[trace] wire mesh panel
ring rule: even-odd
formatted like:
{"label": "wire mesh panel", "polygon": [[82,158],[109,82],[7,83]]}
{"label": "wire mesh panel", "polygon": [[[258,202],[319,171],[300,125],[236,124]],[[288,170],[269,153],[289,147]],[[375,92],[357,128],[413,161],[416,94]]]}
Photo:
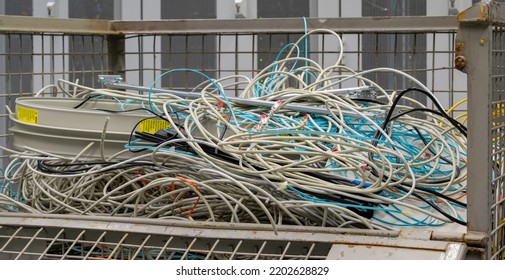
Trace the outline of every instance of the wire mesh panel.
{"label": "wire mesh panel", "polygon": [[[5,90],[1,94],[0,113],[1,123],[0,140],[3,146],[9,145],[7,140],[8,114],[4,105],[12,106],[16,97],[34,94],[47,85],[54,84],[60,79],[76,81],[87,86],[96,86],[96,77],[100,74],[121,73],[128,83],[149,86],[161,74],[169,70],[191,68],[202,72],[212,78],[220,78],[235,74],[252,77],[260,71],[261,67],[287,55],[288,50],[285,46],[296,41],[301,36],[299,32],[286,33],[261,31],[233,31],[233,27],[222,25],[222,27],[203,33],[193,30],[185,34],[179,30],[177,34],[167,34],[167,30],[147,34],[131,32],[126,37],[101,34],[71,34],[47,32],[11,32],[0,35],[0,58],[5,66],[0,73],[0,84]],[[381,67],[390,67],[404,71],[423,81],[433,90],[444,106],[450,107],[465,97],[464,76],[453,70],[451,56],[454,46],[455,25],[454,29],[417,32],[408,32],[399,27],[394,31],[357,32],[344,30],[340,33],[344,42],[343,64],[357,71]],[[300,48],[301,54],[318,61],[323,68],[334,64],[339,55],[340,49],[334,38],[327,34],[313,35],[306,41],[308,48]],[[159,80],[155,86],[189,90],[202,82],[204,78],[193,73],[180,71],[169,75]],[[377,72],[374,77],[383,80],[386,89],[392,91],[408,87],[398,75]],[[234,96],[243,89],[239,84],[226,93]],[[452,112],[455,116],[463,113],[467,108],[463,105]],[[56,95],[55,88],[48,88],[43,93]],[[383,43],[384,35],[388,38],[387,47]],[[273,44],[273,37],[283,39]],[[350,85],[343,82],[342,87]]]}
{"label": "wire mesh panel", "polygon": [[[34,225],[16,226],[0,226],[0,259],[132,259],[193,260],[216,259],[224,260],[233,259],[301,259],[326,259],[332,245],[329,239],[325,242],[318,238],[310,238],[310,234],[282,234],[278,237],[270,233],[268,238],[256,238],[253,230],[235,230],[232,235],[224,229],[190,230],[177,232],[177,226],[143,225],[139,224],[135,227],[129,224],[127,219],[119,223],[110,221],[105,223],[86,220],[78,221],[82,224],[78,227],[69,220],[65,221],[66,226],[56,225],[49,225],[51,221],[47,220],[48,225],[40,227]],[[300,239],[302,235],[307,240]]]}
{"label": "wire mesh panel", "polygon": [[491,225],[492,229],[491,234],[492,259],[505,259],[505,197],[505,173],[502,166],[505,159],[505,62],[505,27],[495,27],[493,31],[493,43],[491,56],[492,64],[492,74],[491,78],[492,90],[492,112],[491,116],[492,122],[491,134],[492,144],[492,160],[494,175],[492,181],[492,188],[491,192],[492,198],[491,214],[492,220]]}
{"label": "wire mesh panel", "polygon": [[[0,144],[5,147],[9,147],[8,134],[8,127],[12,126],[9,120],[7,106],[14,110],[14,102],[17,97],[34,95],[37,91],[42,90],[41,95],[54,96],[58,94],[53,87],[45,87],[55,83],[60,79],[72,80],[88,86],[96,86],[96,75],[111,73],[108,69],[108,48],[106,36],[100,34],[94,35],[85,35],[55,34],[47,32],[33,34],[10,32],[0,34],[0,85],[2,89],[0,96]],[[2,168],[6,166],[6,155],[2,149],[0,153],[2,160]]]}
{"label": "wire mesh panel", "polygon": [[[133,225],[129,219],[122,218],[118,219],[104,218],[93,219],[73,216],[64,219],[48,216],[34,216],[34,217],[3,215],[0,221],[0,259],[74,259],[85,260],[96,259],[143,260],[311,260],[342,259],[360,256],[366,259],[373,259],[375,255],[394,259],[411,258],[428,259],[432,258],[461,259],[466,251],[466,245],[456,242],[421,240],[419,236],[412,239],[399,237],[397,232],[363,232],[359,235],[354,235],[350,232],[333,229],[315,229],[301,231],[295,227],[283,227],[276,233],[260,225],[249,225],[243,228],[239,224],[212,226],[205,224],[193,224],[189,228],[187,224],[174,221],[161,221],[154,223],[136,219]],[[365,252],[359,252],[356,256],[357,247],[365,248]],[[415,251],[418,253],[418,257],[410,255]]]}
{"label": "wire mesh panel", "polygon": [[[377,27],[374,21],[362,23],[360,28],[342,27],[337,24],[322,25],[331,29],[326,33],[319,31],[294,45],[304,31],[302,19],[296,22],[301,28],[290,30],[266,28],[240,28],[241,21],[207,21],[215,27],[206,29],[190,28],[199,21],[182,22],[187,29],[181,30],[178,20],[165,26],[150,22],[128,23],[112,22],[114,27],[103,32],[90,30],[81,33],[68,30],[56,32],[9,31],[2,35],[6,43],[1,57],[6,60],[6,71],[0,75],[0,83],[5,83],[4,103],[12,107],[16,97],[28,95],[64,96],[52,86],[61,78],[95,88],[98,74],[121,74],[128,84],[188,91],[198,89],[207,78],[219,80],[231,75],[241,75],[247,79],[254,79],[264,66],[283,58],[291,51],[298,57],[311,58],[324,69],[340,62],[340,73],[357,72],[378,68],[367,77],[380,83],[389,94],[419,84],[426,84],[435,94],[446,108],[456,106],[466,95],[465,76],[455,71],[452,61],[456,30],[454,25],[428,26],[411,30],[407,27],[411,19],[406,18],[394,24]],[[189,259],[193,258],[230,259],[250,258],[269,259],[325,259],[332,245],[330,240],[255,240],[251,232],[243,232],[248,238],[228,237],[224,239],[210,236],[203,239],[195,236],[132,232],[128,230],[110,231],[103,229],[47,226],[42,224],[35,226],[4,225],[0,253],[6,258],[79,259],[100,258],[133,259]],[[246,86],[235,76],[225,88],[227,96],[238,96]],[[7,128],[11,126],[8,116],[10,112],[2,107],[2,146],[9,147]],[[21,203],[15,187],[2,185],[2,192]],[[402,74],[384,68],[394,68],[417,79],[408,82]],[[341,82],[340,87],[354,87],[358,85],[356,80]],[[308,31],[321,26],[319,21],[308,21]],[[466,110],[464,106],[450,110],[454,116],[462,114]],[[333,35],[335,31],[343,40],[343,47]],[[418,98],[420,102],[430,106],[429,100]],[[294,63],[286,63],[286,68],[295,67]],[[8,205],[2,210],[10,211],[14,208]],[[348,25],[353,27],[355,21],[349,20]],[[276,21],[266,21],[273,26]],[[306,80],[316,79],[307,75]],[[3,174],[9,175],[10,169]]]}
{"label": "wire mesh panel", "polygon": [[505,89],[504,85],[505,77],[505,23],[502,19],[505,14],[505,5],[495,2],[487,3],[483,1],[462,13],[456,49],[456,61],[458,68],[468,73],[468,104],[469,108],[468,167],[469,172],[468,185],[468,197],[469,205],[475,205],[468,208],[468,230],[486,233],[490,239],[487,250],[487,258],[496,259],[504,259],[505,245],[505,238],[503,229],[505,220],[504,179],[503,162],[505,158],[504,147],[505,107]]}
{"label": "wire mesh panel", "polygon": [[326,259],[331,243],[309,242],[273,241],[238,239],[223,239],[144,234],[90,229],[73,229],[41,227],[36,229],[20,227],[13,228],[1,228],[4,234],[0,235],[3,246],[0,251],[0,259],[80,259],[84,260],[99,259],[154,260],[224,260],[253,259],[273,260],[294,259],[302,260],[311,259],[316,260]]}
{"label": "wire mesh panel", "polygon": [[[209,77],[218,79],[233,75],[242,75],[252,78],[267,65],[286,56],[290,49],[288,44],[295,43],[300,35],[287,33],[281,36],[277,33],[231,32],[227,30],[226,34],[217,30],[204,34],[138,34],[125,37],[125,80],[130,84],[151,85],[156,78],[166,71],[177,69],[193,69],[203,72]],[[454,70],[452,60],[455,43],[455,30],[431,32],[370,32],[364,33],[344,32],[340,34],[344,42],[343,64],[356,71],[388,67],[400,70],[413,76],[426,85],[435,93],[443,106],[449,108],[466,97],[466,76]],[[310,37],[307,41],[308,49],[301,48],[296,50],[300,56],[306,56],[316,61],[324,68],[335,64],[339,56],[340,48],[332,34],[319,34]],[[195,86],[202,82],[205,78],[188,71],[177,71],[165,76],[158,81],[157,86],[183,90],[193,90]],[[401,90],[414,85],[399,74],[378,71],[367,76],[389,91]],[[466,104],[451,112],[455,117],[466,112]],[[233,91],[228,91],[229,95],[237,95],[243,88],[238,84]],[[356,81],[342,84],[342,87],[356,86]],[[280,36],[284,38],[273,45],[273,40]],[[267,41],[271,43],[262,43],[262,48],[257,47],[260,41]],[[184,42],[183,46],[175,46],[174,42]]]}

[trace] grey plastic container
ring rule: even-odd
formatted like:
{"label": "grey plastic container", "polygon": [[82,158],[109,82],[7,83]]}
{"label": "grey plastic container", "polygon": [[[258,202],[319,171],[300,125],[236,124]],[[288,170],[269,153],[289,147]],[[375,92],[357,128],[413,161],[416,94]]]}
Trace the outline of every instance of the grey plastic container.
{"label": "grey plastic container", "polygon": [[[89,100],[77,109],[73,109],[84,101],[82,99],[62,98],[45,98],[21,97],[16,99],[16,112],[18,112],[20,106],[27,109],[36,110],[38,114],[38,125],[79,130],[87,130],[102,131],[107,117],[109,117],[108,130],[113,133],[117,132],[130,133],[135,125],[140,121],[155,116],[145,111],[122,112],[121,104],[117,102],[109,100]],[[126,105],[128,109],[137,109],[142,108],[140,104],[136,103],[131,103]],[[117,111],[117,113],[101,111],[100,109],[112,111]]]}

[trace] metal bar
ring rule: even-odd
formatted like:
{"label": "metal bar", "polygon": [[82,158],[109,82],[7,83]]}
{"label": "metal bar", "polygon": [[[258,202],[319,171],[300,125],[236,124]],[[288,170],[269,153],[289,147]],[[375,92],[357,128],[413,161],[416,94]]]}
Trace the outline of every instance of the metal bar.
{"label": "metal bar", "polygon": [[113,250],[110,254],[107,259],[110,260],[115,254],[121,252],[117,250],[122,246],[123,243],[129,235],[129,233],[125,233],[121,239],[116,245]]}
{"label": "metal bar", "polygon": [[24,227],[19,227],[10,237],[6,242],[2,248],[0,248],[0,253],[4,251],[10,243],[23,228]]}
{"label": "metal bar", "polygon": [[[106,83],[105,86],[112,89],[127,90],[133,90],[156,93],[166,93],[187,99],[196,99],[201,98],[201,94],[197,93],[179,91],[139,86],[130,85],[119,83]],[[226,97],[229,101],[237,104],[249,106],[271,108],[275,105],[276,101],[269,101],[253,99],[248,99],[236,97]],[[328,115],[328,109],[320,107],[300,105],[291,103],[282,106],[282,108],[298,112]],[[371,87],[366,86],[364,87],[360,87],[348,88],[332,90],[331,94],[340,95],[345,95],[360,92],[371,91]],[[359,117],[357,113],[345,110],[341,110],[345,115]],[[340,114],[335,109],[334,114]],[[221,98],[221,96],[215,96]]]}
{"label": "metal bar", "polygon": [[160,251],[160,252],[156,258],[155,260],[159,260],[161,256],[165,251],[169,244],[174,238],[172,235],[167,241]]}
{"label": "metal bar", "polygon": [[280,257],[280,260],[283,260],[287,253],[291,245],[291,242],[288,242],[286,245],[286,246],[283,251]]}
{"label": "metal bar", "polygon": [[477,25],[481,24],[483,25],[487,25],[491,23],[497,25],[505,25],[505,15],[502,11],[505,9],[505,5],[495,1],[493,1],[489,4],[476,4],[466,10],[460,14],[459,19],[459,23],[464,24],[468,24]]}
{"label": "metal bar", "polygon": [[477,24],[475,25],[466,25],[458,31],[456,58],[465,62],[461,68],[467,73],[468,99],[468,181],[467,185],[468,203],[467,213],[468,225],[468,231],[476,231],[488,234],[491,232],[491,213],[490,208],[492,199],[491,194],[493,162],[491,156],[493,143],[491,134],[492,120],[492,110],[490,105],[492,101],[491,66],[491,54],[493,29],[492,25]]}
{"label": "metal bar", "polygon": [[229,259],[229,260],[233,260],[236,254],[241,246],[243,242],[243,240],[240,240],[234,249],[234,250],[231,255]]}
{"label": "metal bar", "polygon": [[505,247],[500,248],[496,253],[494,253],[491,257],[491,259],[499,259],[497,258],[501,255],[499,254],[505,253]]}
{"label": "metal bar", "polygon": [[41,260],[47,253],[52,247],[56,241],[57,241],[61,234],[63,234],[65,230],[63,227],[55,236],[51,241],[46,247],[46,248],[43,253],[39,256],[38,260]]}
{"label": "metal bar", "polygon": [[30,239],[24,247],[19,253],[16,257],[15,260],[18,260],[24,253],[32,243],[37,237],[44,229],[42,226]]}
{"label": "metal bar", "polygon": [[91,254],[97,246],[100,241],[104,238],[107,233],[107,231],[104,231],[98,238],[94,243],[90,249],[89,248],[88,252],[84,258],[84,259],[88,259]]}
{"label": "metal bar", "polygon": [[[303,19],[299,18],[271,18],[267,19],[225,19],[215,20],[211,19],[189,20],[164,20],[142,21],[113,21],[112,26],[114,31],[126,34],[148,34],[152,33],[161,34],[180,34],[225,33],[249,32],[258,33],[304,33],[304,28]],[[416,32],[457,30],[458,23],[456,16],[437,16],[433,17],[419,16],[407,16],[405,17],[377,17],[347,18],[307,18],[307,25],[309,30],[324,28],[333,30],[338,33],[387,32],[395,31],[402,32]]]}
{"label": "metal bar", "polygon": [[172,260],[175,255],[177,252],[178,251],[172,251],[168,256],[167,260]]}
{"label": "metal bar", "polygon": [[208,252],[206,257],[205,260],[211,259],[209,258],[211,257],[213,253],[220,241],[220,239],[217,239],[214,243],[213,245]]}
{"label": "metal bar", "polygon": [[118,31],[113,30],[112,25],[112,21],[108,20],[71,19],[49,18],[44,18],[21,16],[10,16],[0,15],[0,32],[7,32],[28,33],[35,34],[43,32],[44,33],[51,33],[55,34],[59,33],[74,34],[118,34]]}
{"label": "metal bar", "polygon": [[277,225],[278,236],[272,232],[272,226],[267,224],[243,224],[195,222],[175,221],[155,219],[96,216],[65,215],[65,219],[61,220],[61,215],[14,213],[0,212],[1,225],[34,227],[45,226],[63,226],[67,228],[82,229],[86,229],[107,228],[112,223],[119,227],[122,226],[130,232],[135,233],[158,234],[166,234],[186,236],[197,234],[202,237],[206,237],[204,230],[209,229],[218,229],[219,236],[207,236],[217,238],[226,238],[230,236],[234,236],[239,230],[251,230],[256,232],[256,239],[262,239],[283,240],[283,235],[290,236],[298,236],[294,240],[308,241],[310,236],[314,240],[333,242],[337,234],[345,234],[390,237],[397,237],[400,231],[387,231],[356,229],[327,228],[307,226],[301,227],[297,226]]}
{"label": "metal bar", "polygon": [[305,260],[308,260],[310,257],[315,247],[315,243],[312,243],[311,246],[308,251],[305,257]]}
{"label": "metal bar", "polygon": [[138,249],[131,259],[135,260],[136,258],[140,253],[145,245],[151,237],[151,235],[147,235],[147,236],[139,247]]}
{"label": "metal bar", "polygon": [[[74,239],[72,243],[68,248],[64,254],[62,255],[60,260],[62,260],[66,259],[66,257],[73,248],[75,245],[86,232],[85,228],[84,230],[81,231],[78,236]],[[64,245],[63,243],[62,246]]]}
{"label": "metal bar", "polygon": [[[152,33],[163,34],[185,34],[255,32],[280,33],[304,33],[303,19],[299,18],[238,19],[163,20],[139,21],[119,21],[88,19],[73,19],[45,18],[14,16],[2,16],[0,18],[0,32],[36,33],[93,34],[111,35],[132,34],[148,34]],[[353,33],[360,32],[389,32],[393,31],[404,32],[444,31],[457,29],[458,23],[456,16],[440,16],[430,17],[413,16],[409,17],[377,17],[347,18],[307,18],[308,30],[323,28],[331,29],[336,32],[349,32]]]}
{"label": "metal bar", "polygon": [[267,245],[267,241],[264,241],[258,251],[254,259],[255,260],[256,260],[260,257],[262,252],[266,246]]}
{"label": "metal bar", "polygon": [[187,248],[184,253],[182,257],[181,256],[181,260],[182,260],[186,259],[189,254],[190,251],[193,245],[196,243],[197,239],[196,236],[195,239],[194,237],[192,241],[187,247]]}
{"label": "metal bar", "polygon": [[[124,35],[110,35],[106,37],[107,42],[108,56],[108,63],[107,67],[110,73],[124,76],[125,70],[126,61],[125,56],[125,39]],[[139,39],[142,40],[142,38]],[[141,51],[143,50],[138,50]]]}

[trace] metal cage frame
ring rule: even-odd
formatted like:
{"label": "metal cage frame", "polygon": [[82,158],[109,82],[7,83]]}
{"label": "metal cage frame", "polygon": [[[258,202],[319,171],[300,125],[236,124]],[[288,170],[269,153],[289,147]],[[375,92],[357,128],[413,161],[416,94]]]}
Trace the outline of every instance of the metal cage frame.
{"label": "metal cage frame", "polygon": [[469,173],[468,182],[468,230],[486,233],[490,238],[487,248],[486,258],[495,259],[503,259],[505,250],[505,238],[503,229],[505,225],[505,202],[503,198],[504,180],[504,170],[500,167],[504,157],[503,140],[503,113],[501,112],[504,100],[504,95],[505,66],[503,56],[505,49],[505,5],[491,1],[490,5],[477,4],[460,14],[458,19],[460,24],[458,35],[455,59],[456,66],[468,75],[468,128],[469,132],[468,143],[468,169]]}
{"label": "metal cage frame", "polygon": [[[322,19],[307,19],[308,29],[327,28],[354,39],[359,44],[363,34],[373,34],[378,42],[381,35],[388,34],[395,38],[408,34],[429,36],[428,43],[434,47],[423,52],[430,57],[431,65],[427,65],[428,69],[407,69],[403,70],[430,72],[429,80],[434,91],[438,90],[435,80],[440,70],[449,78],[449,86],[439,91],[447,93],[449,106],[466,96],[466,89],[460,89],[455,85],[456,67],[467,74],[469,139],[468,154],[468,228],[466,233],[454,234],[432,231],[401,231],[387,234],[391,238],[411,234],[423,236],[424,241],[435,240],[450,240],[467,243],[469,252],[483,253],[483,258],[500,259],[504,257],[505,246],[504,227],[505,201],[503,197],[503,172],[499,167],[503,157],[502,139],[504,116],[501,112],[503,90],[499,83],[505,77],[501,58],[505,50],[503,31],[505,24],[505,6],[498,3],[492,3],[488,6],[479,4],[455,17],[334,18]],[[38,85],[54,81],[61,77],[74,78],[94,77],[100,74],[117,74],[128,77],[136,77],[140,85],[164,70],[158,59],[162,55],[172,56],[176,50],[160,50],[160,38],[172,38],[179,36],[188,42],[192,36],[205,40],[205,36],[214,35],[219,49],[212,53],[217,56],[216,74],[228,72],[236,73],[247,72],[253,75],[258,64],[258,52],[254,47],[260,33],[270,36],[304,33],[304,29],[299,19],[184,20],[148,21],[109,21],[1,16],[0,34],[5,40],[5,49],[0,56],[8,65],[20,64],[0,74],[0,80],[4,80],[6,91],[0,96],[4,101],[3,105],[10,105],[17,96],[32,95]],[[65,227],[77,227],[79,220],[91,222],[95,218],[60,216],[42,217],[30,216],[22,218],[14,214],[1,214],[0,219],[0,231],[7,228],[11,235],[0,235],[6,242],[0,245],[0,253],[9,258],[26,258],[25,250],[6,250],[15,239],[26,241],[21,247],[27,249],[34,240],[43,240],[52,244],[62,241],[55,237],[43,239],[37,238],[41,232],[65,231]],[[92,224],[105,229],[119,225],[122,233],[132,230],[126,220],[116,221],[112,218],[104,223]],[[313,41],[319,48],[311,50],[310,55],[324,59],[325,46],[324,38]],[[23,60],[37,61],[39,69],[26,72],[22,70]],[[243,52],[239,51],[243,36],[250,36],[253,47]],[[437,36],[448,38],[449,49],[438,50]],[[358,66],[364,52],[359,48],[350,52],[351,60],[357,60]],[[146,223],[145,231],[153,230],[152,221],[141,221],[132,219],[131,223]],[[147,240],[144,236],[140,244],[132,254],[137,258]],[[19,239],[17,234],[28,227],[37,229]],[[250,61],[248,69],[237,67],[244,56]],[[0,116],[4,121],[2,125],[9,126],[7,113],[2,107]],[[192,231],[193,224],[180,224],[178,230],[187,229],[187,235]],[[222,68],[219,62],[233,58],[229,69]],[[337,244],[333,238],[313,241],[323,244]],[[258,250],[247,256],[260,257],[264,243],[260,243]],[[25,36],[32,45],[24,52],[23,40]],[[392,52],[394,57],[401,52],[394,41]],[[259,238],[246,229],[246,240]],[[8,133],[2,134],[3,145],[8,145]],[[300,258],[311,258],[310,254],[292,253]],[[56,58],[68,64],[60,68],[55,62]],[[355,235],[360,237],[352,242],[366,242],[364,235]],[[81,66],[90,58],[92,69]],[[319,254],[316,258],[327,258],[330,251]],[[436,58],[441,54],[446,62],[439,64]],[[80,237],[76,235],[66,241],[75,243]],[[415,49],[406,51],[410,56],[418,55]],[[110,256],[118,257],[123,254],[115,250]],[[23,78],[30,84],[28,88],[23,87]],[[336,231],[331,233],[343,238],[341,232]],[[294,239],[307,238],[304,233]],[[330,230],[310,228],[314,231],[326,231]],[[185,250],[183,256],[187,259],[189,251]],[[121,238],[111,245],[121,244]],[[38,258],[46,255],[33,253]],[[54,257],[66,258],[68,254]],[[62,227],[54,229],[59,222]],[[90,84],[94,85],[96,81],[91,79]],[[274,258],[283,258],[281,253]],[[376,56],[382,52],[376,49]],[[293,236],[299,233],[289,233]]]}

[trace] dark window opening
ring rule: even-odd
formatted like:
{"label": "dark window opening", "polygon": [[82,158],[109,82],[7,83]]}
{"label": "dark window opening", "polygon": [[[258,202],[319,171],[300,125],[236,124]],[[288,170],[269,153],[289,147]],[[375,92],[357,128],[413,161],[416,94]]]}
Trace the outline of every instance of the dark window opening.
{"label": "dark window opening", "polygon": [[[164,71],[184,68],[197,70],[212,78],[216,77],[217,70],[216,39],[216,35],[209,35],[200,34],[196,35],[163,36],[161,41],[162,49],[162,66]],[[162,19],[212,19],[217,17],[216,5],[216,1],[200,0],[170,0],[168,1],[161,1],[161,15]],[[168,87],[183,90],[190,90],[207,79],[195,73],[184,71],[177,71],[164,76],[161,80],[162,87]]]}
{"label": "dark window opening", "polygon": [[[79,78],[79,83],[91,87],[95,86],[98,75],[108,71],[107,58],[107,42],[103,36],[84,35],[80,36],[76,35],[69,38],[69,45],[70,55],[69,59],[70,75],[69,79],[73,81]],[[94,19],[114,19],[114,0],[69,0],[69,18]]]}
{"label": "dark window opening", "polygon": [[[302,19],[304,17],[309,17],[310,13],[310,6],[309,0],[258,0],[257,5],[257,14],[258,18],[289,18],[293,17]],[[280,35],[274,34],[258,34],[258,41],[257,45],[258,53],[258,60],[257,65],[260,70],[272,63],[278,54],[286,44],[293,43],[297,41],[303,34],[284,34]],[[304,44],[299,45],[301,53],[305,53]],[[300,21],[300,25],[302,25],[303,21]]]}
{"label": "dark window opening", "polygon": [[[427,65],[426,49],[427,47],[426,35],[413,33],[409,34],[400,33],[396,34],[367,33],[363,35],[362,44],[361,48],[363,53],[362,66],[363,70],[382,67],[394,68],[405,71],[420,81],[421,83],[426,84],[427,80],[427,73],[424,71],[419,71],[416,69],[426,69]],[[374,0],[364,0],[362,7],[362,16],[369,16],[378,17],[385,16],[426,16],[426,0],[410,1]],[[401,76],[390,73],[374,73],[366,76],[371,79],[390,92],[394,90],[400,91],[409,87],[415,86],[411,81]],[[409,95],[425,105],[428,99],[423,94],[417,93],[413,93]]]}

